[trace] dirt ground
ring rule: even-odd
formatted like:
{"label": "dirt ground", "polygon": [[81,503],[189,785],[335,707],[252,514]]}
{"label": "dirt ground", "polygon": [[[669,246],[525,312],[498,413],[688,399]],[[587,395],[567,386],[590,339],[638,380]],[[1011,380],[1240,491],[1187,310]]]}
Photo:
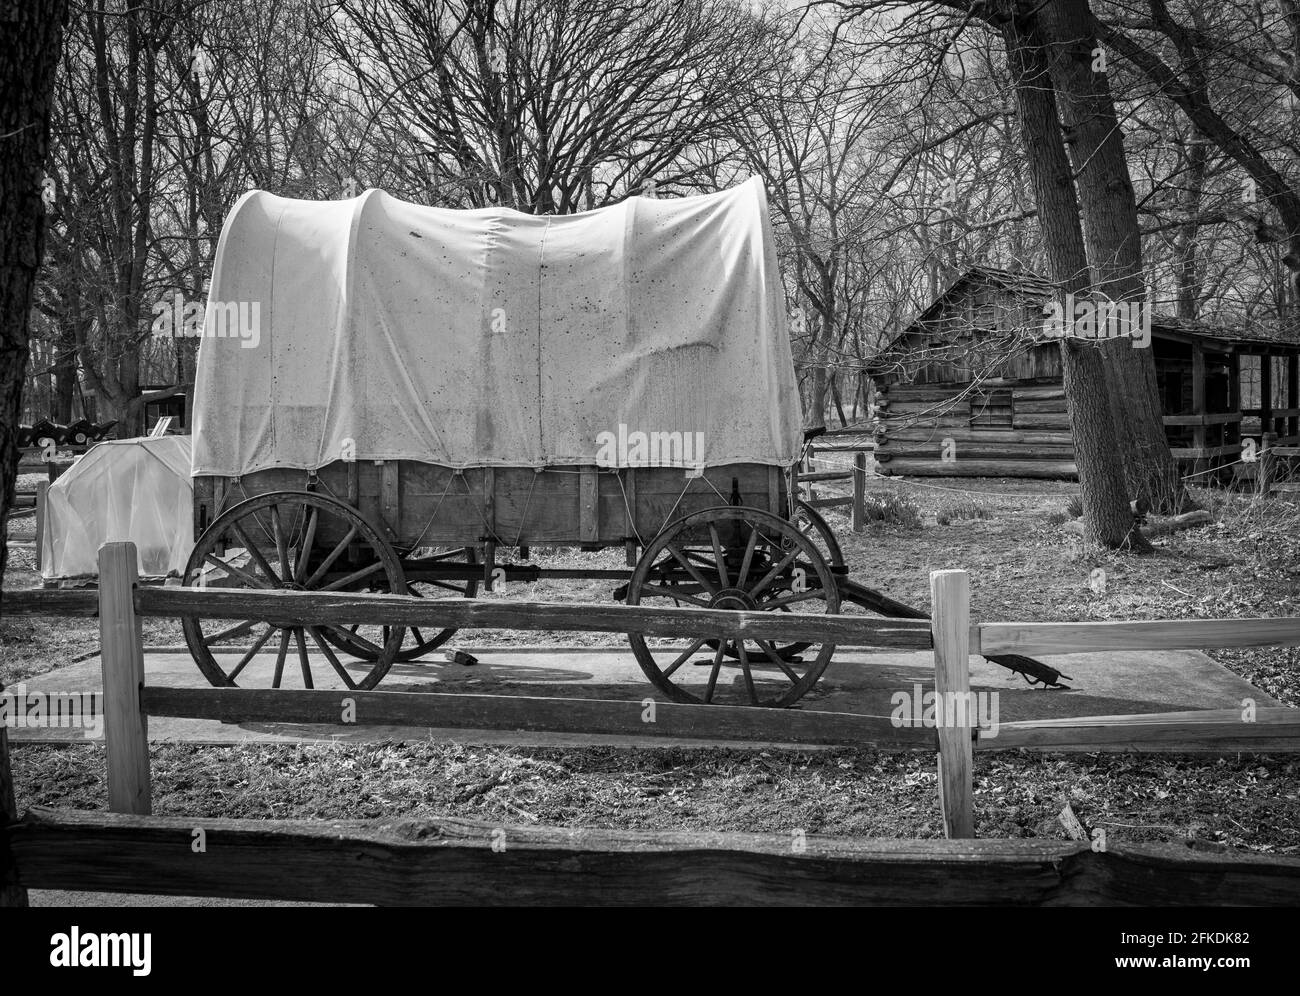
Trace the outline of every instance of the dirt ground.
{"label": "dirt ground", "polygon": [[[255,817],[369,818],[392,812],[458,815],[512,822],[675,829],[739,829],[914,837],[939,835],[933,757],[896,752],[585,748],[521,749],[410,742],[378,745],[212,747],[178,744],[154,747],[155,813]],[[972,572],[972,613],[987,621],[1099,620],[1300,615],[1300,501],[1198,490],[1194,497],[1215,516],[1212,524],[1158,537],[1151,555],[1088,549],[1061,527],[1078,484],[1040,481],[869,481],[869,498],[878,518],[857,535],[837,509],[827,512],[854,578],[911,604],[928,609],[928,571],[958,567]],[[1063,836],[1056,815],[1067,801],[1087,827],[1103,826],[1114,840],[1194,840],[1201,844],[1283,852],[1300,850],[1300,762],[1286,755],[1224,759],[1131,755],[1046,756],[1023,752],[976,757],[977,833],[982,836]],[[20,808],[37,804],[96,809],[106,805],[101,748],[22,745],[13,754]],[[94,620],[0,621],[0,680],[11,684],[93,651],[98,640]],[[1300,705],[1300,654],[1295,647],[1211,652],[1215,659],[1288,705]],[[622,645],[619,634],[479,632],[472,644]],[[490,597],[609,600],[608,583],[552,582],[510,587]],[[622,551],[599,554],[533,551],[547,565],[621,567]],[[37,584],[30,547],[12,547],[6,589]],[[178,624],[146,619],[145,644],[180,644]],[[11,538],[21,541],[25,519],[11,524]]]}

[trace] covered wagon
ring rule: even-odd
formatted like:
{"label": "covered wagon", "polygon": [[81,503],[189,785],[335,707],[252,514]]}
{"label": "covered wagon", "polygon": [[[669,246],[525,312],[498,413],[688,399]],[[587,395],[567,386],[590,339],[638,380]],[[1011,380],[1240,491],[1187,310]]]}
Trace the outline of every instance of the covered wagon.
{"label": "covered wagon", "polygon": [[[199,353],[193,420],[195,546],[184,575],[185,585],[406,593],[443,598],[474,597],[495,578],[602,577],[627,604],[837,613],[834,536],[797,500],[792,474],[804,440],[785,306],[762,185],[754,180],[722,193],[671,200],[633,198],[608,208],[567,216],[533,216],[506,209],[458,211],[416,206],[374,189],[350,201],[310,202],[250,191],[231,210],[220,239]],[[298,628],[284,620],[190,620],[185,635],[198,665],[214,685],[281,683],[297,670],[310,688],[315,664],[349,687],[373,688],[396,660],[419,660],[452,634],[350,624]],[[649,680],[674,700],[789,705],[810,688],[828,664],[833,646],[713,639],[661,640],[630,633],[631,648]],[[628,569],[550,570],[528,562],[529,547],[626,548]]]}

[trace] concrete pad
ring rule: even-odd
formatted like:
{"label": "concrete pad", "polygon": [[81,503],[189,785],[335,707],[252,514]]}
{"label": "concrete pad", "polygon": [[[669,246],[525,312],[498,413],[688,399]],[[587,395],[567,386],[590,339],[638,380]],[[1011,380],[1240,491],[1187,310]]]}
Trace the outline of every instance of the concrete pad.
{"label": "concrete pad", "polygon": [[[1070,717],[1239,707],[1246,697],[1261,707],[1281,704],[1198,651],[1081,654],[1044,659],[1073,678],[1069,692],[1030,687],[1020,676],[973,656],[970,677],[973,691],[998,691],[999,722]],[[394,665],[379,688],[386,690],[620,699],[662,698],[645,679],[628,648],[480,647],[456,644],[478,656],[480,664],[468,667],[437,659]],[[149,717],[150,740],[216,743],[259,742],[371,742],[420,739],[482,744],[548,746],[583,745],[668,746],[679,742],[658,738],[631,738],[609,735],[570,735],[379,726],[332,727],[282,723],[223,724],[217,721]],[[933,686],[933,659],[929,653],[840,648],[819,684],[799,702],[802,709],[888,716],[893,694]],[[102,694],[100,661],[97,657],[26,680],[26,692]],[[188,653],[170,651],[145,655],[146,680],[153,686],[208,687]],[[13,742],[79,742],[97,738],[63,728],[11,729]],[[323,657],[311,659],[317,687],[344,688]],[[273,653],[248,666],[252,686],[269,687]],[[292,661],[285,670],[287,687],[302,687]],[[737,670],[730,680],[741,681]]]}

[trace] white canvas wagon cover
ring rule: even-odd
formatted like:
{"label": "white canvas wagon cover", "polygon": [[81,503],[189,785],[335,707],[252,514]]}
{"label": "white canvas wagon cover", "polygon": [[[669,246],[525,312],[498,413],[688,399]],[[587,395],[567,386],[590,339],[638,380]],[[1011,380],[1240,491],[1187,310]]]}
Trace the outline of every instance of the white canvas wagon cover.
{"label": "white canvas wagon cover", "polygon": [[[227,218],[218,246],[195,384],[193,474],[240,475],[271,467],[314,469],[349,455],[359,460],[409,459],[452,466],[596,464],[602,433],[702,433],[704,466],[738,462],[789,465],[797,459],[802,424],[784,304],[763,186],[755,179],[721,193],[677,199],[632,198],[617,205],[574,215],[534,216],[507,209],[451,210],[412,205],[374,189],[354,199],[325,202],[293,200],[254,190],[241,197]],[[246,327],[233,320],[241,305]]]}

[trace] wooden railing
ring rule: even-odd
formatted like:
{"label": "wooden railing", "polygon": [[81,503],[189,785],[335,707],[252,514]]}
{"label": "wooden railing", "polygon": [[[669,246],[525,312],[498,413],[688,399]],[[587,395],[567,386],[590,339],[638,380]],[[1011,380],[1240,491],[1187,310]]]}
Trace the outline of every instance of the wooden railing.
{"label": "wooden railing", "polygon": [[[757,901],[780,875],[786,902],[1029,902],[1091,897],[1093,901],[1292,903],[1300,899],[1300,858],[1190,854],[1175,848],[1125,847],[1098,854],[1092,845],[1049,841],[974,841],[972,751],[1016,747],[1103,750],[1296,750],[1300,745],[1300,709],[1267,708],[1017,722],[979,730],[973,708],[934,728],[900,725],[892,717],[797,710],[629,701],[371,691],[155,687],[146,683],[139,617],[275,618],[282,624],[311,625],[339,620],[427,627],[504,627],[539,630],[573,629],[735,639],[770,637],[934,652],[934,690],[941,700],[968,699],[970,653],[1075,653],[1147,648],[1300,645],[1300,618],[1100,623],[971,623],[967,572],[942,570],[931,574],[931,621],[636,606],[420,599],[401,596],[140,587],[133,545],[115,542],[101,549],[99,591],[6,592],[3,613],[99,614],[109,803],[114,816],[37,812],[0,830],[0,855],[12,864],[6,875],[27,887],[377,902],[609,902],[614,896],[599,875],[631,876],[671,864],[677,885],[720,873],[699,901]],[[399,839],[355,825],[152,818],[148,715],[254,722],[391,725],[797,744],[865,745],[937,750],[940,812],[947,841],[845,841],[822,837],[790,855],[788,839],[740,834],[647,834],[493,827],[459,821],[430,821],[448,840]],[[330,866],[372,855],[375,879],[341,887]],[[222,861],[189,861],[189,835],[196,825],[221,843]],[[656,882],[617,900],[653,903],[684,895]],[[1160,873],[1129,890],[1116,870],[1134,864]],[[491,864],[498,834],[512,841],[513,860]],[[600,873],[590,881],[563,871],[580,866]],[[406,868],[401,884],[383,870]]]}

